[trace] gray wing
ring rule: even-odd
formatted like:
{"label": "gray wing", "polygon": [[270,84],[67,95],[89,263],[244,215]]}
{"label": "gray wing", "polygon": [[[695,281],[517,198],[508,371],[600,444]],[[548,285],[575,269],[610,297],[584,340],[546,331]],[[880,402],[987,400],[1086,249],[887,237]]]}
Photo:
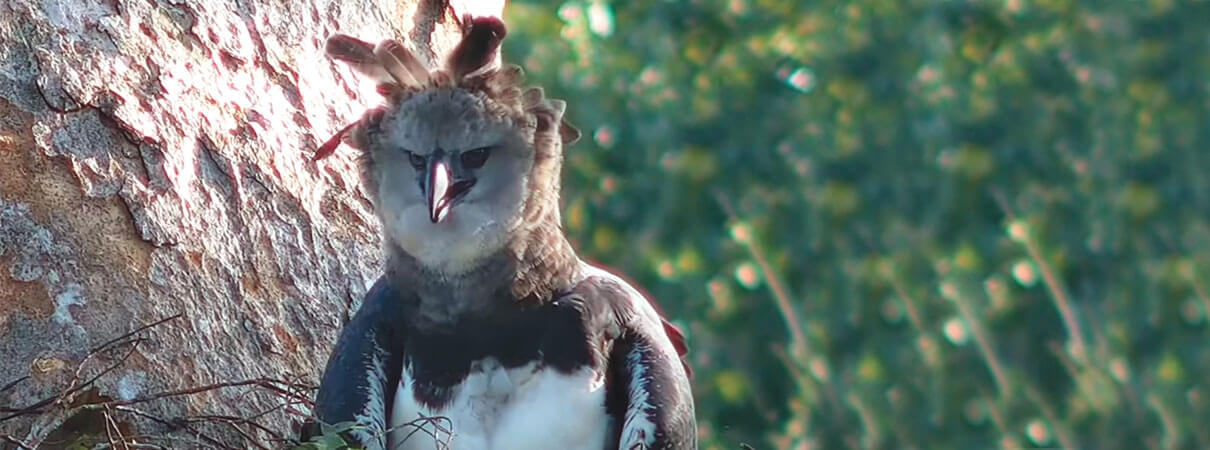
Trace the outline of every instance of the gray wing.
{"label": "gray wing", "polygon": [[398,299],[382,278],[367,293],[360,308],[349,323],[345,325],[326,365],[314,406],[314,416],[318,422],[304,428],[302,436],[304,442],[322,433],[327,426],[351,424],[343,433],[348,443],[358,442],[367,449],[385,449],[389,416],[396,386],[399,382],[404,350],[404,335],[397,327],[402,321]]}

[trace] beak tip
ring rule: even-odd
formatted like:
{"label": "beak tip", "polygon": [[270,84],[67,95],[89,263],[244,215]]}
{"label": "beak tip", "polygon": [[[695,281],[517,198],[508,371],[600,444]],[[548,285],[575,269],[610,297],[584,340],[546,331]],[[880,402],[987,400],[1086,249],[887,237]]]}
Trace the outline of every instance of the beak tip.
{"label": "beak tip", "polygon": [[450,174],[446,165],[439,160],[433,162],[429,168],[428,173],[429,178],[426,186],[426,190],[431,222],[434,224],[441,222],[448,211],[448,199],[450,184]]}
{"label": "beak tip", "polygon": [[430,209],[430,219],[433,224],[441,223],[447,215],[450,209],[450,205],[447,201],[441,200]]}

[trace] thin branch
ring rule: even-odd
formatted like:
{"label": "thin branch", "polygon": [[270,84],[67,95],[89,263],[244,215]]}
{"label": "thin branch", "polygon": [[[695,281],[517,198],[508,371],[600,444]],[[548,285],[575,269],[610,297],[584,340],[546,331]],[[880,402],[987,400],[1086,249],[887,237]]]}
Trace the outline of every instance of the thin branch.
{"label": "thin branch", "polygon": [[[125,437],[111,415],[112,409],[106,408],[106,410],[102,413],[105,420],[105,426],[108,443],[111,447],[116,447],[118,443],[122,443],[121,447],[125,450],[129,450],[129,446]],[[117,441],[115,443],[115,433]]]}
{"label": "thin branch", "polygon": [[109,340],[102,344],[97,346],[90,350],[90,353],[98,353],[115,343],[139,333],[167,322],[174,320],[183,316],[182,312],[168,317],[166,317],[146,325],[141,326],[129,332]]}
{"label": "thin branch", "polygon": [[268,448],[258,443],[256,438],[239,426],[249,422],[242,418],[229,416],[211,415],[206,416],[197,416],[185,418],[186,422],[196,422],[205,423],[216,422],[225,424],[235,430],[238,434],[244,438],[245,442],[250,443],[260,449],[265,450],[269,450]]}
{"label": "thin branch", "polygon": [[[1003,412],[1001,411],[997,401],[989,394],[985,392],[981,392],[981,396],[985,405],[989,417],[995,426],[1000,432],[1003,435],[1009,435],[1011,431],[1008,425]],[[981,387],[979,391],[984,391]]]}
{"label": "thin branch", "polygon": [[[1059,313],[1072,343],[1071,353],[1076,361],[1086,362],[1090,356],[1084,338],[1084,334],[1080,325],[1074,304],[1061,281],[1049,263],[1043,256],[1033,236],[1027,232],[1026,237],[1022,241],[1028,255],[1038,267],[1044,282]],[[1017,219],[1004,193],[998,189],[993,189],[992,194],[1010,223],[1014,223]]]}
{"label": "thin branch", "polygon": [[[238,425],[247,425],[264,432],[276,440],[282,441],[286,440],[281,434],[249,418],[235,416],[219,415],[201,415],[187,418],[187,421],[194,422],[216,421],[226,423],[238,429]],[[240,433],[245,435],[250,441],[254,441],[253,437],[247,436],[241,429]]]}
{"label": "thin branch", "polygon": [[128,406],[160,399],[201,393],[231,387],[255,386],[290,397],[298,396],[299,394],[278,386],[276,384],[286,384],[281,381],[267,378],[256,378],[247,380],[227,382],[223,382],[200,386],[139,396],[128,400],[112,400],[84,405],[89,408],[112,406]]}
{"label": "thin branch", "polygon": [[0,412],[10,412],[12,413],[0,418],[0,422],[4,422],[13,418],[22,416],[42,413],[49,405],[59,404],[76,393],[92,385],[95,381],[124,364],[129,357],[135,350],[140,341],[136,340],[125,355],[116,363],[107,367],[84,383],[78,383],[78,380],[74,380],[69,388],[59,393],[45,398],[26,407],[18,408],[0,407]]}
{"label": "thin branch", "polygon": [[34,450],[34,447],[10,435],[0,435],[0,439],[11,444],[15,445],[17,450],[26,449],[30,450]]}
{"label": "thin branch", "polygon": [[[168,450],[168,448],[160,445],[146,443],[132,442],[123,442],[124,449],[141,449],[164,450]],[[105,443],[98,443],[92,448],[99,450],[113,448],[112,445]],[[153,436],[132,436],[128,438],[132,440],[141,439],[154,439],[159,437]]]}
{"label": "thin branch", "polygon": [[[4,385],[3,387],[0,387],[0,393],[3,393],[13,388],[18,385],[18,384],[31,378],[29,375],[25,375]],[[1207,313],[1210,314],[1210,312]]]}
{"label": "thin branch", "polygon": [[290,406],[301,404],[301,403],[295,400],[289,400],[278,404],[265,410],[252,415],[247,418],[250,420],[254,420],[269,414],[270,413],[281,410]]}
{"label": "thin branch", "polygon": [[864,441],[861,447],[868,448],[881,448],[884,440],[883,433],[879,428],[875,413],[856,393],[850,392],[846,397],[847,401],[856,413],[865,430]]}
{"label": "thin branch", "polygon": [[1156,414],[1160,420],[1161,427],[1163,431],[1162,436],[1163,447],[1167,449],[1177,448],[1180,441],[1180,428],[1178,420],[1172,410],[1166,406],[1158,396],[1154,394],[1147,394],[1146,399],[1147,403],[1155,410]]}
{"label": "thin branch", "polygon": [[[802,328],[802,324],[793,306],[788,288],[784,285],[768,260],[762,248],[754,242],[743,242],[762,272],[774,298],[777,307],[783,318],[790,333],[793,344],[792,354],[800,357],[805,355],[808,350],[808,341]],[[730,199],[719,190],[715,190],[715,197],[731,221],[736,223],[740,219]]]}
{"label": "thin branch", "polygon": [[957,306],[960,314],[969,327],[977,346],[987,363],[1001,396],[1011,395],[1011,387],[1007,374],[990,337],[973,311],[966,296],[961,289],[956,287],[953,300]]}
{"label": "thin branch", "polygon": [[[433,439],[438,448],[449,448],[449,443],[452,438],[452,421],[446,417],[442,416],[423,416],[408,422],[391,428],[386,431],[388,434],[393,431],[409,426],[414,428],[400,442],[401,445],[411,439],[415,433],[422,431],[427,435]],[[435,430],[429,430],[425,425],[432,425]],[[438,433],[445,433],[445,439],[441,438]],[[440,425],[442,421],[449,425],[448,427]]]}
{"label": "thin branch", "polygon": [[[32,404],[20,408],[0,407],[0,412],[12,413],[0,418],[0,423],[17,417],[45,412],[45,408],[53,404],[60,404],[75,394],[90,386],[103,376],[122,366],[137,348],[138,344],[147,339],[139,337],[129,339],[137,334],[182,316],[178,313],[132,330],[91,349],[77,367],[68,388],[57,394],[45,398]],[[80,377],[85,364],[98,354],[119,345],[130,345],[128,351],[114,364],[107,367],[85,382],[80,383]],[[19,379],[5,386],[6,390],[23,379]]]}
{"label": "thin branch", "polygon": [[[1210,321],[1210,293],[1198,275],[1198,271],[1196,267],[1192,267],[1189,275],[1191,286],[1195,295],[1199,300],[1202,305],[1205,316]],[[5,389],[0,389],[1,393]]]}
{"label": "thin branch", "polygon": [[1043,395],[1031,385],[1025,384],[1026,395],[1038,406],[1044,417],[1054,431],[1054,433],[1061,447],[1067,449],[1073,449],[1080,448],[1069,430],[1065,428],[1054,408],[1048,403]]}
{"label": "thin branch", "polygon": [[[75,399],[79,393],[92,386],[100,379],[126,364],[142,342],[149,340],[139,335],[147,330],[183,316],[175,314],[127,332],[92,348],[79,364],[66,388],[62,391],[21,408],[0,407],[0,412],[9,414],[0,418],[0,422],[19,416],[45,413],[54,408],[66,407],[61,415],[69,415],[82,410],[100,410],[104,418],[105,432],[102,447],[125,450],[132,448],[130,438],[124,435],[113,414],[115,411],[130,414],[188,432],[201,447],[229,449],[234,448],[205,433],[196,425],[204,423],[225,424],[245,440],[243,445],[265,450],[269,449],[260,438],[267,436],[273,441],[284,442],[289,441],[276,431],[257,422],[256,419],[291,405],[311,403],[307,393],[312,387],[299,381],[287,381],[265,378],[223,382],[143,395],[129,399],[77,403]],[[170,398],[197,394],[221,389],[247,386],[267,390],[286,401],[249,417],[218,415],[201,415],[168,420],[137,409],[133,405]],[[87,363],[100,354],[112,351],[123,346],[128,347],[122,356],[87,379],[81,379]],[[22,449],[35,447],[10,436],[3,436],[2,439]],[[3,389],[11,389],[29,376],[7,383]],[[140,448],[150,448],[145,445],[136,445]]]}
{"label": "thin branch", "polygon": [[188,431],[214,448],[220,448],[226,450],[240,450],[237,448],[229,446],[207,435],[184,421],[171,421],[139,410],[128,406],[117,405],[115,409],[121,411],[130,413],[168,426],[171,428],[183,428]]}
{"label": "thin branch", "polygon": [[126,353],[116,362],[108,366],[97,374],[83,383],[66,390],[60,397],[58,401],[60,402],[72,395],[90,386],[102,377],[122,366],[137,349],[139,344],[145,340],[140,339],[129,341],[130,346]]}
{"label": "thin branch", "polygon": [[909,321],[919,333],[926,333],[927,331],[923,318],[914,298],[908,292],[905,286],[893,269],[888,271],[884,275],[891,286],[896,295],[901,301],[904,306]]}

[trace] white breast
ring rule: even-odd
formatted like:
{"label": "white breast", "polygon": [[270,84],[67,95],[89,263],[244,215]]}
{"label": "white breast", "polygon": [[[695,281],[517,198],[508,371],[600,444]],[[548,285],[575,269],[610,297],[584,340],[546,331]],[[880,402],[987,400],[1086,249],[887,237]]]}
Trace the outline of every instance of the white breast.
{"label": "white breast", "polygon": [[549,368],[537,370],[534,364],[511,369],[502,368],[492,357],[473,364],[471,373],[452,393],[452,400],[441,410],[431,410],[417,403],[414,397],[409,369],[405,367],[396,393],[390,421],[389,448],[401,450],[440,449],[462,450],[585,449],[599,450],[604,448],[611,419],[605,414],[603,378],[588,366],[568,375]]}

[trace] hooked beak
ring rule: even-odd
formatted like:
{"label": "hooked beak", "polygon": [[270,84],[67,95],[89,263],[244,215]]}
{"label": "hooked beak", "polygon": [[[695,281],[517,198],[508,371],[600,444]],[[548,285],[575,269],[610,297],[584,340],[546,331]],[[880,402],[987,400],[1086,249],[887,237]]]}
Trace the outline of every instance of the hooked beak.
{"label": "hooked beak", "polygon": [[436,159],[430,165],[426,179],[425,192],[429,209],[431,223],[440,223],[448,214],[452,208],[454,202],[461,198],[475,183],[475,179],[464,180],[453,182],[449,168],[442,160]]}

